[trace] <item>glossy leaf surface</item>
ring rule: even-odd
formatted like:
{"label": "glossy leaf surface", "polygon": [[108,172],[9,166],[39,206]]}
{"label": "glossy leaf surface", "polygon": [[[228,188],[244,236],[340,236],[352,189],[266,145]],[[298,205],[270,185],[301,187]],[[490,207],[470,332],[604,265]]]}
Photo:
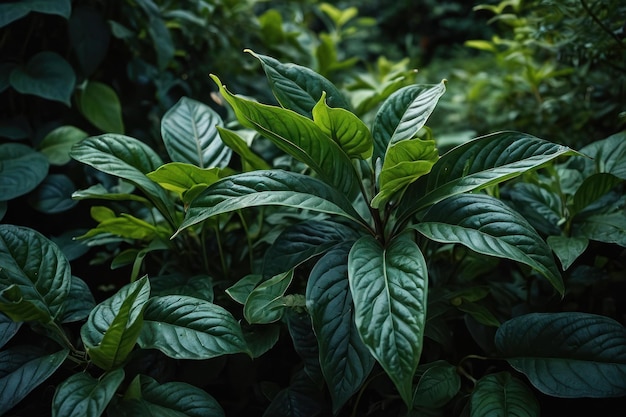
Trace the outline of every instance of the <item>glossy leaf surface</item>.
{"label": "glossy leaf surface", "polygon": [[293,277],[293,271],[289,271],[273,277],[254,288],[245,301],[244,310],[244,316],[249,324],[262,324],[271,323],[279,320],[282,316],[286,305],[283,296],[290,284]]}
{"label": "glossy leaf surface", "polygon": [[96,379],[86,373],[78,373],[74,374],[58,385],[52,403],[52,417],[98,417],[102,415],[109,402],[124,379],[124,371],[121,369],[117,369]]}
{"label": "glossy leaf surface", "polygon": [[529,388],[521,381],[513,377],[507,372],[487,375],[479,380],[476,385],[471,397],[470,413],[472,417],[484,417],[500,415],[506,416],[527,417],[539,417],[540,413],[539,403]]}

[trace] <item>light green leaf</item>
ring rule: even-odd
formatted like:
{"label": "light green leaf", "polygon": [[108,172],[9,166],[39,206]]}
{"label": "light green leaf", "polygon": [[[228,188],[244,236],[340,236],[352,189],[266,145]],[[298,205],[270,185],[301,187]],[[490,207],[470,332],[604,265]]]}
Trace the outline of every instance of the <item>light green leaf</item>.
{"label": "light green leaf", "polygon": [[319,362],[333,401],[333,411],[335,415],[345,403],[361,386],[373,368],[374,360],[361,340],[354,322],[354,311],[348,278],[348,256],[352,243],[344,243],[328,251],[315,265],[310,274],[306,291],[307,306],[317,338],[319,349]]}
{"label": "light green leaf", "polygon": [[618,322],[608,317],[585,313],[564,312],[562,313],[532,313],[516,317],[502,324],[495,336],[496,347],[502,358],[506,359],[515,369],[524,373],[536,388],[547,395],[568,398],[579,398],[583,397],[600,398],[626,396],[626,329]]}
{"label": "light green leaf", "polygon": [[72,199],[72,195],[75,190],[75,186],[69,177],[64,174],[52,174],[47,176],[44,180],[29,197],[29,201],[32,207],[43,213],[49,214],[60,213],[68,210],[74,207],[78,202]]}
{"label": "light green leaf", "polygon": [[76,373],[58,385],[52,403],[52,417],[97,417],[101,416],[111,399],[122,382],[125,374],[123,369],[117,369],[103,375],[98,380],[86,373]]}
{"label": "light green leaf", "polygon": [[107,85],[96,81],[89,81],[83,89],[78,91],[77,96],[78,107],[81,113],[85,118],[102,132],[124,134],[124,125],[122,117],[121,106],[118,96],[114,89]]}
{"label": "light green leaf", "polygon": [[287,227],[273,242],[264,255],[263,277],[271,277],[295,268],[306,261],[325,252],[331,248],[343,242],[355,240],[360,236],[355,230],[342,224],[328,220],[310,220]]}
{"label": "light green leaf", "polygon": [[244,172],[255,170],[266,170],[271,168],[269,164],[252,151],[244,139],[243,139],[235,132],[218,126],[217,129],[223,142],[236,153],[240,156],[242,163]]}
{"label": "light green leaf", "polygon": [[257,103],[234,95],[229,92],[216,76],[211,76],[218,86],[222,95],[233,108],[238,119],[245,127],[252,128],[270,140],[280,149],[308,166],[319,175],[322,180],[346,195],[350,198],[354,198],[358,192],[360,180],[349,157],[344,153],[336,142],[329,137],[311,120],[289,109]]}
{"label": "light green leaf", "polygon": [[588,238],[582,237],[554,236],[547,236],[547,243],[560,260],[563,271],[567,270],[581,254],[585,251],[588,246],[589,242]]}
{"label": "light green leaf", "polygon": [[92,362],[104,370],[110,370],[123,364],[135,345],[140,333],[143,322],[143,309],[148,300],[150,290],[150,286],[147,276],[123,287],[114,295],[96,306],[91,312],[87,321],[81,328],[81,337]]}
{"label": "light green leaf", "polygon": [[244,318],[251,324],[265,324],[274,322],[280,320],[285,310],[285,302],[283,297],[293,278],[293,272],[292,270],[273,277],[254,288],[247,298],[244,305]]}
{"label": "light green leaf", "polygon": [[349,109],[348,103],[338,89],[327,79],[310,69],[299,65],[290,63],[284,64],[271,57],[255,53],[250,50],[244,50],[258,59],[261,63],[269,81],[271,89],[281,106],[292,110],[306,117],[310,117],[312,110],[324,92],[328,95],[328,105],[335,108]]}
{"label": "light green leaf", "polygon": [[11,73],[10,78],[10,85],[21,94],[29,94],[38,96],[47,99],[61,102],[70,107],[70,98],[75,86],[76,78],[74,71],[70,64],[61,56],[55,52],[45,51],[38,53],[31,58],[25,66],[15,67]]}
{"label": "light green leaf", "polygon": [[269,170],[238,174],[223,179],[213,184],[194,200],[186,213],[185,218],[179,229],[179,231],[217,215],[251,207],[278,205],[303,209],[345,217],[361,225],[366,225],[344,194],[340,193],[319,180],[305,175],[279,170]]}
{"label": "light green leaf", "polygon": [[459,243],[481,254],[508,259],[528,265],[543,275],[562,296],[565,290],[563,281],[549,247],[525,219],[498,199],[482,194],[466,194],[450,197],[431,207],[426,213],[420,223],[412,227],[430,239],[444,243]]}
{"label": "light green leaf", "polygon": [[434,141],[424,141],[418,139],[399,141],[389,146],[386,154],[378,180],[379,184],[379,193],[372,199],[371,206],[374,208],[382,208],[390,199],[398,200],[409,185],[420,177],[428,173],[439,157]]}
{"label": "light green leaf", "polygon": [[456,367],[444,361],[438,361],[428,365],[427,369],[421,376],[415,389],[413,407],[438,408],[445,406],[461,389],[461,380]]}
{"label": "light green leaf", "polygon": [[470,399],[470,412],[472,417],[510,416],[523,417],[539,417],[540,413],[540,408],[539,403],[531,390],[520,380],[511,376],[509,372],[501,372],[499,373],[487,375],[478,380]]}
{"label": "light green leaf", "polygon": [[[90,230],[82,236],[77,237],[77,239],[84,239],[96,236],[102,234],[111,234],[118,237],[147,241],[152,241],[156,239],[160,239],[168,243],[171,230],[158,225],[154,225],[143,220],[126,213],[122,213],[119,217],[116,216],[100,220],[97,227]],[[100,207],[92,207],[92,214]]]}
{"label": "light green leaf", "polygon": [[181,295],[170,295],[151,298],[144,312],[144,324],[139,337],[138,344],[145,349],[158,349],[170,357],[178,359],[208,359],[228,354],[247,352],[247,347],[240,326],[231,314],[220,306],[198,298]]}
{"label": "light green leaf", "polygon": [[350,287],[354,303],[355,323],[363,342],[394,383],[407,406],[411,407],[413,395],[412,382],[422,351],[424,330],[426,318],[427,284],[428,274],[425,260],[417,245],[410,239],[407,233],[398,236],[384,247],[371,236],[365,236],[358,240],[350,251],[348,263],[348,272]]}
{"label": "light green leaf", "polygon": [[457,147],[443,155],[434,165],[428,176],[423,177],[410,186],[404,196],[400,206],[401,219],[408,218],[414,213],[453,195],[479,190],[515,177],[525,172],[539,167],[563,155],[572,155],[577,154],[567,147],[545,141],[529,135],[517,132],[500,132],[478,138]]}
{"label": "light green leaf", "polygon": [[106,134],[87,138],[72,148],[71,156],[78,161],[91,166],[103,172],[126,180],[132,183],[142,190],[163,215],[169,220],[172,225],[176,224],[177,213],[174,208],[174,204],[171,198],[164,189],[145,176],[156,169],[164,163],[159,156],[149,146],[138,140],[127,136],[112,134]]}
{"label": "light green leaf", "polygon": [[105,188],[103,184],[96,184],[84,190],[77,190],[72,194],[72,198],[79,200],[88,199],[96,199],[118,201],[135,201],[140,202],[146,205],[151,205],[149,200],[141,196],[134,194],[130,194],[136,188],[130,184],[126,183],[131,188],[129,193],[121,192],[111,192]]}
{"label": "light green leaf", "polygon": [[445,92],[445,80],[435,85],[413,85],[404,87],[390,95],[380,108],[375,117],[372,129],[374,140],[374,148],[373,161],[379,158],[384,159],[388,147],[398,142],[414,138],[417,133],[424,125],[436,106],[439,99]]}
{"label": "light green leaf", "polygon": [[184,194],[196,186],[201,185],[209,186],[220,179],[222,177],[220,168],[201,168],[191,164],[179,162],[172,162],[161,166],[155,171],[148,173],[147,177],[160,185],[165,189],[178,193],[182,200]]}
{"label": "light green leaf", "polygon": [[58,127],[46,135],[42,141],[38,146],[39,151],[47,157],[50,164],[61,166],[67,164],[71,159],[69,154],[72,147],[75,144],[86,138],[88,134],[82,130],[73,126],[67,125]]}
{"label": "light green leaf", "polygon": [[0,311],[8,316],[13,320],[17,322],[37,322],[47,324],[54,321],[50,311],[37,300],[33,300],[25,299],[19,286],[13,284],[0,291]]}
{"label": "light green leaf", "polygon": [[221,140],[217,127],[224,125],[221,117],[210,107],[202,103],[187,97],[182,97],[173,107],[166,112],[161,121],[161,132],[165,146],[169,155],[174,162],[181,162],[191,164],[201,168],[224,167],[228,165],[232,151]]}
{"label": "light green leaf", "polygon": [[36,188],[44,179],[48,172],[49,165],[46,157],[42,154],[23,144],[15,143],[0,144],[0,200],[5,201],[10,200],[16,197],[26,194]]}
{"label": "light green leaf", "polygon": [[34,389],[51,376],[59,367],[69,354],[69,350],[63,350],[50,354],[34,346],[26,345],[24,346],[16,346],[0,351],[0,414],[1,416],[17,404],[23,399]]}
{"label": "light green leaf", "polygon": [[354,114],[342,108],[332,108],[327,105],[326,100],[326,92],[324,92],[312,111],[313,119],[315,123],[326,135],[334,140],[349,157],[354,158],[366,159],[372,156],[373,146],[373,139],[368,127]]}
{"label": "light green leaf", "polygon": [[[71,269],[68,261],[61,251],[55,244],[39,233],[29,228],[10,225],[0,225],[0,288],[3,292],[3,298],[8,296],[11,303],[26,303],[45,313],[51,319],[60,318],[63,312],[71,284]],[[12,318],[17,321],[22,321],[18,316]],[[46,319],[38,313],[39,319]]]}

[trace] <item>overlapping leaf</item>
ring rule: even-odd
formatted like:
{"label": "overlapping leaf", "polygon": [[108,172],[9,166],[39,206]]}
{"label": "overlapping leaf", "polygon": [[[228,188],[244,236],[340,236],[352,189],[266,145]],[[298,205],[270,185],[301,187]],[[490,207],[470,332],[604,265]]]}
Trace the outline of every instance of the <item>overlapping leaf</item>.
{"label": "overlapping leaf", "polygon": [[478,381],[471,396],[470,411],[472,417],[484,417],[501,415],[505,416],[528,417],[538,417],[540,414],[539,404],[532,392],[523,382],[513,377],[507,372],[487,375]]}
{"label": "overlapping leaf", "polygon": [[124,371],[121,369],[116,369],[96,379],[86,373],[76,373],[58,385],[55,395],[52,402],[52,417],[98,417],[102,415],[109,402],[124,379]]}

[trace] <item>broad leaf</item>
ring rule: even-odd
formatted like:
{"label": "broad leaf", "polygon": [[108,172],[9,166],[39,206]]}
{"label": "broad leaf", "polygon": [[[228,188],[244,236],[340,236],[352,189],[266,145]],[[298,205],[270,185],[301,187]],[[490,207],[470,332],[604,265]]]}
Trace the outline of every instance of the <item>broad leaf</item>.
{"label": "broad leaf", "polygon": [[94,81],[89,81],[84,88],[77,93],[77,101],[81,114],[98,129],[103,132],[118,134],[124,134],[124,126],[120,101],[115,90],[106,84]]}
{"label": "broad leaf", "polygon": [[251,324],[265,324],[274,322],[280,320],[285,310],[285,302],[283,297],[293,278],[293,271],[289,271],[273,277],[257,286],[249,295],[246,300],[244,307],[244,318]]}
{"label": "broad leaf", "polygon": [[414,138],[417,133],[424,125],[436,106],[439,99],[445,92],[445,81],[435,85],[413,85],[404,87],[397,91],[387,98],[376,114],[372,129],[374,140],[374,151],[373,160],[380,158],[384,159],[388,147],[400,141]]}
{"label": "broad leaf", "polygon": [[470,412],[472,417],[506,416],[527,417],[539,417],[540,413],[540,406],[532,391],[521,381],[513,377],[507,372],[502,372],[482,377],[476,384],[470,400]]}
{"label": "broad leaf", "polygon": [[508,259],[528,265],[543,275],[562,296],[565,290],[563,281],[549,247],[525,219],[499,200],[483,194],[466,194],[453,196],[434,205],[426,213],[421,222],[412,227],[430,239],[444,243],[457,243],[483,254]]}
{"label": "broad leaf", "polygon": [[47,379],[55,372],[69,354],[69,350],[63,350],[50,354],[34,346],[26,345],[28,346],[16,346],[0,351],[0,416],[9,410],[27,396],[30,392]]}
{"label": "broad leaf", "polygon": [[138,375],[140,383],[140,397],[127,399],[118,402],[110,408],[110,414],[119,417],[225,417],[223,409],[215,399],[204,390],[189,384],[181,382],[171,382],[160,384],[154,379],[144,375]]}
{"label": "broad leaf", "polygon": [[357,194],[360,181],[350,159],[333,139],[329,137],[311,120],[291,110],[274,106],[265,105],[236,96],[229,92],[216,76],[212,76],[219,88],[221,93],[233,108],[238,119],[244,126],[252,128],[270,140],[280,149],[308,166],[319,175],[321,179],[350,198],[354,198]]}
{"label": "broad leaf", "polygon": [[225,291],[233,300],[243,305],[250,294],[255,287],[263,280],[263,276],[260,274],[250,274],[242,278],[229,288]]}
{"label": "broad leaf", "polygon": [[592,158],[584,158],[583,161],[586,167],[585,171],[589,174],[594,173],[607,173],[612,174],[621,179],[626,180],[626,131],[622,131],[602,140],[594,142],[584,147],[580,151],[581,154],[588,156]]}
{"label": "broad leaf", "polygon": [[373,368],[374,360],[361,340],[354,322],[354,311],[348,278],[348,256],[352,243],[345,243],[337,246],[326,253],[316,264],[312,270],[307,285],[306,294],[307,306],[317,338],[319,349],[319,360],[333,403],[333,411],[335,415],[345,403],[361,386]]}
{"label": "broad leaf", "polygon": [[582,237],[552,236],[548,236],[546,241],[550,247],[559,259],[561,263],[563,271],[567,270],[580,255],[585,251],[588,246],[589,242],[588,238]]}
{"label": "broad leaf", "polygon": [[[71,286],[71,269],[68,261],[59,248],[52,242],[36,231],[23,227],[8,225],[0,225],[0,290],[2,290],[2,298],[8,297],[9,304],[2,303],[2,310],[16,321],[21,321],[34,318],[20,317],[21,313],[30,314],[37,309],[36,318],[40,321],[47,322],[61,317]],[[21,310],[26,305],[27,311]],[[20,312],[14,310],[16,307]]]}
{"label": "broad leaf", "polygon": [[71,161],[70,152],[73,145],[86,138],[88,134],[82,130],[73,126],[68,125],[58,127],[46,135],[42,141],[38,146],[39,151],[47,157],[50,164],[55,165],[64,165]]}
{"label": "broad leaf", "polygon": [[349,157],[354,158],[366,159],[372,156],[373,146],[373,139],[368,127],[354,114],[342,108],[333,108],[328,106],[326,102],[326,91],[322,95],[312,111],[313,119],[315,123],[328,137],[332,138]]}
{"label": "broad leaf", "polygon": [[243,336],[248,347],[249,353],[251,358],[257,358],[269,351],[278,342],[281,331],[281,324],[271,324],[269,325],[256,325],[243,327]]}
{"label": "broad leaf", "polygon": [[429,365],[420,378],[414,393],[414,407],[439,408],[444,406],[461,390],[461,380],[457,371],[457,367],[443,361],[438,361]]}
{"label": "broad leaf", "polygon": [[564,312],[562,313],[532,313],[514,318],[502,324],[496,333],[495,342],[500,355],[504,358],[516,369],[524,373],[535,387],[547,395],[570,398],[590,397],[595,398],[617,397],[626,395],[626,329],[618,322],[608,317],[584,313]]}
{"label": "broad leaf", "polygon": [[75,186],[71,179],[64,174],[52,174],[47,176],[44,180],[29,197],[30,204],[37,210],[43,213],[50,214],[60,213],[69,210],[75,206],[78,202],[72,199],[72,195],[75,190]]}
{"label": "broad leaf", "polygon": [[200,275],[188,276],[181,273],[178,274],[158,276],[150,278],[151,286],[151,296],[179,295],[192,296],[209,302],[213,302],[214,296],[213,285],[213,281],[210,276],[201,274]]}
{"label": "broad leaf", "polygon": [[575,215],[572,220],[571,235],[575,237],[580,237],[608,243],[614,243],[626,248],[626,214],[623,209],[626,204],[626,196],[619,192],[611,192],[606,194],[587,207],[581,212]]}
{"label": "broad leaf", "polygon": [[16,197],[26,194],[36,188],[44,179],[48,173],[49,164],[46,157],[41,153],[35,151],[30,147],[23,144],[15,143],[0,144],[0,200],[5,201],[10,200]]}
{"label": "broad leaf", "polygon": [[145,277],[123,287],[113,296],[96,306],[91,312],[87,321],[81,328],[81,337],[92,362],[104,370],[109,370],[121,366],[136,344],[143,322],[143,310],[148,299],[150,288],[148,278]]}
{"label": "broad leaf", "polygon": [[292,269],[312,258],[325,252],[334,246],[346,241],[355,241],[359,235],[355,230],[340,223],[327,220],[310,220],[287,227],[274,241],[265,254],[264,259],[263,273],[264,277],[271,277]]}
{"label": "broad leaf", "polygon": [[281,106],[291,109],[304,116],[310,117],[312,110],[324,92],[326,93],[329,106],[336,108],[350,109],[348,103],[338,89],[327,79],[310,69],[302,66],[290,63],[284,64],[271,57],[255,53],[250,50],[246,50],[260,61],[266,74],[273,93]]}
{"label": "broad leaf", "polygon": [[526,134],[515,132],[500,132],[474,139],[453,149],[442,156],[434,165],[429,175],[421,178],[409,187],[399,207],[401,220],[407,218],[413,214],[449,196],[479,190],[515,177],[525,172],[536,168],[563,155],[575,155],[574,151],[564,146],[548,142]]}
{"label": "broad leaf", "polygon": [[364,343],[395,384],[404,402],[410,407],[412,402],[412,380],[421,355],[426,317],[427,283],[428,274],[425,260],[417,245],[410,239],[407,233],[398,236],[384,247],[371,236],[365,236],[358,240],[350,251],[348,263],[349,282],[354,304],[355,324]]}
{"label": "broad leaf", "polygon": [[2,348],[17,332],[20,328],[23,322],[16,322],[11,319],[6,315],[0,312],[0,348]]}
{"label": "broad leaf", "polygon": [[116,369],[96,379],[86,373],[76,373],[58,385],[52,403],[52,417],[97,417],[101,416],[111,399],[122,382],[125,374],[123,369]]}
{"label": "broad leaf", "polygon": [[34,95],[50,100],[61,102],[70,107],[70,98],[75,86],[76,78],[73,68],[63,57],[55,52],[47,51],[43,51],[38,53],[29,59],[25,66],[15,67],[11,73],[10,78],[10,83],[12,87],[20,93]]}
{"label": "broad leaf", "polygon": [[586,207],[595,202],[605,194],[612,190],[616,185],[624,181],[624,180],[612,174],[602,173],[598,173],[590,176],[585,179],[574,195],[573,204],[573,214],[583,211]]}
{"label": "broad leaf", "polygon": [[138,342],[143,349],[157,349],[169,356],[178,359],[208,359],[222,355],[247,352],[247,347],[240,326],[231,314],[220,306],[198,298],[181,295],[168,295],[151,298],[147,304],[144,313],[144,322]]}
{"label": "broad leaf", "polygon": [[303,370],[299,370],[290,381],[290,385],[276,394],[269,405],[265,410],[262,417],[313,417],[322,415],[323,407],[323,403],[319,389]]}
{"label": "broad leaf", "polygon": [[231,151],[221,140],[217,127],[224,125],[221,118],[211,107],[187,97],[182,97],[173,107],[166,112],[161,121],[161,132],[165,146],[169,155],[174,162],[181,162],[191,164],[201,168],[224,167],[230,162]]}
{"label": "broad leaf", "polygon": [[392,199],[397,201],[402,195],[405,189],[413,182],[430,171],[434,163],[438,160],[439,156],[434,141],[424,141],[417,139],[412,140],[406,140],[390,145],[387,151],[378,180],[379,192],[372,200],[371,206],[375,208],[381,208]]}
{"label": "broad leaf", "polygon": [[185,216],[184,220],[180,227],[179,231],[217,215],[250,207],[276,205],[302,209],[342,216],[361,224],[365,223],[344,195],[320,181],[305,175],[279,170],[258,171],[234,175],[223,179],[212,185],[193,201]]}
{"label": "broad leaf", "polygon": [[223,142],[237,154],[240,156],[244,172],[255,170],[266,170],[271,168],[269,164],[251,150],[246,141],[235,132],[218,126],[217,129]]}
{"label": "broad leaf", "polygon": [[[100,183],[83,190],[77,190],[72,195],[73,198],[78,200],[89,199],[97,199],[117,201],[136,201],[149,206],[151,205],[149,200],[137,194],[131,194],[135,187],[127,183],[123,184],[130,186],[129,192],[114,192],[107,189]],[[115,187],[116,189],[121,187]]]}
{"label": "broad leaf", "polygon": [[70,290],[68,296],[68,301],[66,304],[61,321],[63,323],[70,323],[85,319],[89,316],[89,314],[94,308],[96,304],[95,300],[87,283],[81,279],[75,276],[72,276]]}
{"label": "broad leaf", "polygon": [[312,326],[310,315],[306,312],[299,312],[294,309],[290,309],[285,312],[285,320],[287,323],[288,329],[293,345],[295,351],[302,360],[304,366],[303,370],[315,385],[321,388],[324,386],[324,379],[321,369],[319,352],[317,340],[317,336]]}
{"label": "broad leaf", "polygon": [[178,193],[181,199],[188,203],[192,201],[185,198],[186,194],[192,189],[200,185],[203,186],[202,190],[217,181],[222,177],[220,168],[211,168],[203,169],[191,164],[179,162],[173,162],[161,166],[156,171],[148,173],[147,177],[160,185],[165,189],[171,191]]}
{"label": "broad leaf", "polygon": [[164,163],[159,156],[147,145],[134,138],[113,134],[107,134],[88,138],[73,147],[71,156],[78,161],[91,166],[103,172],[126,180],[132,183],[142,190],[152,202],[172,224],[176,224],[175,220],[177,215],[170,197],[160,186],[146,177],[148,173],[155,170]]}
{"label": "broad leaf", "polygon": [[517,182],[509,189],[505,189],[506,197],[506,201],[510,201],[515,209],[525,218],[540,232],[547,234],[557,235],[561,233],[559,226],[564,219],[565,208],[564,203],[558,194],[538,184],[527,182]]}

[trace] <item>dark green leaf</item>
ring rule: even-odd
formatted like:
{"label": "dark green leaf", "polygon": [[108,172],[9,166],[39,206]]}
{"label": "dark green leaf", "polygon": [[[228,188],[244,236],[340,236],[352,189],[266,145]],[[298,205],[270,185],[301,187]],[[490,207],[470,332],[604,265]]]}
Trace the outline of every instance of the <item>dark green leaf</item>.
{"label": "dark green leaf", "polygon": [[285,310],[285,302],[283,297],[293,278],[293,270],[277,275],[263,282],[252,291],[247,298],[244,307],[244,318],[251,324],[265,324],[274,322],[280,320]]}
{"label": "dark green leaf", "polygon": [[354,311],[348,278],[348,256],[352,243],[343,243],[329,250],[316,264],[310,274],[306,289],[307,308],[311,316],[319,347],[319,361],[333,401],[333,410],[335,415],[345,403],[361,386],[373,368],[374,360],[361,340],[354,322]]}
{"label": "dark green leaf", "polygon": [[513,377],[507,372],[499,372],[501,373],[487,375],[478,381],[471,396],[471,416],[476,417],[505,416],[528,417],[539,417],[540,413],[540,409],[539,404],[532,391],[521,381]]}
{"label": "dark green leaf", "polygon": [[564,219],[564,203],[558,194],[547,189],[537,184],[526,182],[519,182],[512,186],[507,196],[516,210],[533,225],[534,228],[543,233],[556,235],[562,233],[559,226]]}
{"label": "dark green leaf", "polygon": [[148,278],[144,277],[123,287],[113,296],[96,306],[91,312],[87,321],[81,328],[81,337],[92,362],[104,370],[108,370],[118,367],[124,362],[136,343],[143,325],[143,309],[148,300],[150,289]]}
{"label": "dark green leaf", "polygon": [[71,273],[69,263],[61,251],[56,245],[39,233],[29,228],[8,225],[0,225],[0,278],[0,290],[15,288],[11,291],[15,298],[10,301],[30,303],[39,310],[43,311],[52,319],[60,318],[63,312],[71,284]]}
{"label": "dark green leaf", "polygon": [[580,151],[581,154],[586,155],[592,158],[584,158],[584,162],[586,166],[585,172],[589,174],[596,173],[610,173],[626,181],[626,131],[622,131],[602,140],[594,142],[584,147]]}
{"label": "dark green leaf", "polygon": [[437,361],[424,372],[420,378],[415,390],[413,407],[439,408],[444,406],[461,390],[461,380],[457,371],[457,367],[443,361]]}
{"label": "dark green leaf", "polygon": [[179,295],[192,296],[209,302],[213,302],[214,295],[213,286],[213,281],[211,277],[207,275],[202,275],[188,276],[181,273],[172,275],[158,276],[150,278],[151,286],[151,296]]}
{"label": "dark green leaf", "polygon": [[55,52],[44,51],[38,53],[31,58],[25,66],[18,67],[14,68],[10,76],[10,85],[21,94],[29,94],[38,96],[47,99],[61,102],[70,107],[70,98],[75,86],[76,77],[72,67],[65,59]]}
{"label": "dark green leaf", "polygon": [[221,167],[227,166],[232,152],[221,140],[217,128],[223,125],[221,117],[210,107],[202,103],[187,97],[182,97],[163,117],[161,123],[161,132],[165,146],[169,155],[173,161],[188,163],[202,168]]}
{"label": "dark green leaf", "polygon": [[21,0],[0,5],[0,28],[9,24],[13,21],[17,20],[26,15],[32,11],[42,13],[62,16],[69,19],[71,11],[71,0],[57,0],[53,1],[47,0]]}
{"label": "dark green leaf", "polygon": [[365,223],[344,195],[320,181],[305,175],[279,170],[257,171],[234,175],[223,179],[212,185],[193,201],[186,214],[185,219],[181,225],[179,231],[216,215],[255,206],[262,206],[275,205],[304,209],[346,217],[355,222],[361,224]]}
{"label": "dark green leaf", "polygon": [[412,380],[421,355],[426,317],[427,283],[428,274],[425,260],[417,245],[410,239],[407,233],[398,236],[384,247],[371,236],[364,236],[356,242],[349,253],[348,271],[350,287],[354,303],[355,324],[364,343],[395,384],[404,402],[410,407],[412,402]]}
{"label": "dark green leaf", "polygon": [[250,356],[253,358],[258,358],[271,349],[279,340],[281,327],[278,323],[271,325],[260,325],[248,326],[243,328],[243,336],[250,352]]}
{"label": "dark green leaf", "polygon": [[68,32],[71,43],[83,73],[86,77],[90,77],[96,70],[106,56],[111,35],[111,30],[104,17],[106,15],[97,9],[86,6],[80,6],[75,8],[68,23]]}
{"label": "dark green leaf", "polygon": [[74,207],[78,202],[72,199],[72,195],[75,190],[75,186],[71,179],[64,174],[52,174],[47,176],[44,180],[29,197],[29,201],[34,208],[39,211],[48,214],[60,213],[68,210]]}
{"label": "dark green leaf", "polygon": [[626,205],[626,196],[619,192],[610,192],[597,200],[575,216],[572,220],[571,235],[575,237],[580,237],[598,241],[617,244],[626,247],[626,214],[623,209]]}
{"label": "dark green leaf", "polygon": [[240,326],[231,314],[223,308],[217,305],[201,299],[182,295],[169,295],[151,298],[144,312],[144,322],[138,342],[143,349],[158,349],[170,357],[178,359],[208,359],[223,355],[248,351]]}
{"label": "dark green leaf", "polygon": [[262,417],[319,417],[322,412],[322,402],[320,393],[314,383],[304,371],[300,371],[293,377],[289,387],[282,390],[274,397],[269,405],[265,410]]}
{"label": "dark green leaf", "polygon": [[42,154],[25,145],[17,143],[0,144],[0,200],[5,201],[10,200],[16,197],[26,194],[34,189],[43,181],[47,174],[49,165],[46,157]]}
{"label": "dark green leaf", "polygon": [[51,376],[63,362],[68,355],[69,350],[62,350],[53,354],[49,354],[33,346],[17,346],[0,351],[0,415],[4,414],[23,399],[35,388]]}
{"label": "dark green leaf", "polygon": [[233,131],[218,126],[217,129],[223,142],[236,153],[241,157],[244,172],[255,170],[266,170],[271,168],[269,164],[251,150],[246,141]]}
{"label": "dark green leaf", "polygon": [[23,322],[16,322],[11,319],[6,315],[0,312],[0,348],[2,348],[17,332],[21,326]]}
{"label": "dark green leaf", "polygon": [[348,103],[338,89],[327,79],[310,69],[302,66],[290,63],[284,64],[271,57],[255,53],[250,50],[246,50],[260,61],[266,74],[272,90],[279,103],[286,108],[291,109],[304,116],[310,117],[313,108],[325,91],[328,105],[335,108],[349,109]]}
{"label": "dark green leaf", "polygon": [[590,176],[585,179],[574,195],[573,206],[573,214],[578,213],[610,191],[618,184],[624,180],[612,174],[602,173],[598,173]]}
{"label": "dark green leaf", "polygon": [[96,305],[95,300],[87,283],[78,277],[72,276],[72,281],[68,298],[61,322],[66,323],[75,322],[87,318],[95,306]]}
{"label": "dark green leaf", "polygon": [[102,132],[124,134],[124,124],[122,119],[121,104],[116,92],[108,85],[96,81],[92,81],[87,83],[85,87],[79,91],[77,98],[79,109],[83,116]]}
{"label": "dark green leaf", "polygon": [[308,166],[319,175],[321,179],[350,198],[354,198],[358,192],[360,180],[354,168],[350,159],[333,139],[329,137],[311,120],[289,109],[262,104],[233,95],[221,83],[217,77],[212,76],[224,97],[233,108],[238,119],[244,126],[252,128],[270,140],[279,148]]}
{"label": "dark green leaf", "polygon": [[445,92],[445,82],[434,85],[415,85],[403,87],[388,97],[378,111],[375,118],[372,130],[374,141],[374,151],[373,160],[380,158],[384,159],[388,147],[400,141],[414,138],[417,133],[424,125],[436,106],[439,99]]}
{"label": "dark green leaf", "polygon": [[292,309],[286,311],[285,316],[292,341],[294,349],[303,362],[305,372],[317,387],[321,387],[325,384],[321,369],[318,345],[316,335],[312,326],[310,315],[307,312],[299,313]]}
{"label": "dark green leaf", "polygon": [[263,276],[260,274],[249,274],[242,278],[233,285],[227,289],[226,288],[226,293],[235,301],[243,305],[250,294],[255,287],[263,280]]}
{"label": "dark green leaf", "polygon": [[295,268],[306,261],[325,252],[340,243],[347,241],[355,241],[359,235],[355,230],[340,223],[326,220],[310,220],[287,227],[274,241],[265,254],[263,272],[264,277],[271,277]]}
{"label": "dark green leaf", "polygon": [[85,373],[76,373],[58,385],[52,403],[52,417],[98,417],[102,415],[109,402],[124,379],[124,373],[123,369],[116,369],[96,379]]}
{"label": "dark green leaf", "polygon": [[528,265],[542,274],[562,296],[565,290],[562,278],[549,247],[525,219],[498,199],[482,194],[463,194],[448,198],[431,207],[423,217],[423,221],[413,227],[428,238],[443,243],[456,243],[461,244],[479,253],[508,259]]}
{"label": "dark green leaf", "polygon": [[626,329],[619,323],[608,317],[584,313],[564,312],[562,313],[532,313],[517,317],[503,323],[496,333],[495,343],[500,355],[504,358],[515,368],[525,374],[536,388],[547,395],[570,398],[590,397],[597,398],[626,396]]}
{"label": "dark green leaf", "polygon": [[589,243],[588,239],[584,237],[551,236],[547,236],[547,243],[557,256],[561,263],[563,271],[567,270],[573,263],[586,249]]}

